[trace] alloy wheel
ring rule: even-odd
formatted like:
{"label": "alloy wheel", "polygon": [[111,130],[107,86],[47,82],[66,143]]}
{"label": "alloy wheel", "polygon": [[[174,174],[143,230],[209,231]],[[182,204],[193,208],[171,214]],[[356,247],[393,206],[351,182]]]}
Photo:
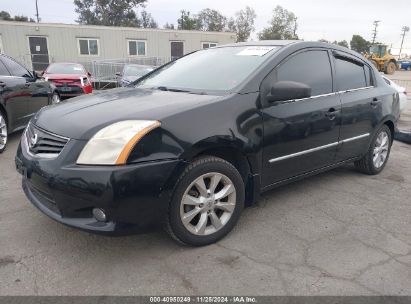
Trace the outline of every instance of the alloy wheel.
{"label": "alloy wheel", "polygon": [[209,235],[215,233],[226,225],[233,214],[236,206],[236,190],[234,184],[228,177],[223,174],[215,172],[211,172],[200,176],[189,185],[184,194],[180,206],[180,217],[184,227],[194,235]]}
{"label": "alloy wheel", "polygon": [[7,143],[8,134],[7,130],[7,126],[6,121],[2,113],[0,111],[0,150],[4,149]]}
{"label": "alloy wheel", "polygon": [[58,94],[56,93],[54,93],[52,97],[52,104],[56,104],[60,102],[60,98]]}
{"label": "alloy wheel", "polygon": [[381,168],[384,164],[387,158],[389,147],[389,137],[385,130],[383,131],[378,134],[375,144],[373,152],[373,162],[374,166],[378,169]]}

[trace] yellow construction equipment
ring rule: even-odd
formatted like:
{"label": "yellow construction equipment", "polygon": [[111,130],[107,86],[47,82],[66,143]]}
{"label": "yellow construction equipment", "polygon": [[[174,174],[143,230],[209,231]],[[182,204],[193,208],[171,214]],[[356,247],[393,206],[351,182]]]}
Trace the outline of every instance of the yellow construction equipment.
{"label": "yellow construction equipment", "polygon": [[364,56],[379,70],[377,71],[383,72],[386,74],[394,74],[394,73],[396,69],[397,65],[396,59],[390,53],[387,45],[379,44],[375,44],[370,47],[369,52],[370,53],[365,53]]}

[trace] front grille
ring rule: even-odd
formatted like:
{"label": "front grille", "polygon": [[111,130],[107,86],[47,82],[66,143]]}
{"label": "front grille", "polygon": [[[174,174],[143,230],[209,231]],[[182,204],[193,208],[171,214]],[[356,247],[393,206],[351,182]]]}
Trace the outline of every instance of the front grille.
{"label": "front grille", "polygon": [[27,143],[27,147],[30,153],[37,156],[50,158],[58,156],[67,143],[69,139],[61,136],[59,136],[43,130],[37,127],[30,123],[25,134]]}
{"label": "front grille", "polygon": [[76,79],[72,79],[68,80],[61,79],[63,80],[52,79],[49,79],[49,81],[51,81],[57,85],[58,86],[65,86],[75,84],[80,84],[81,82],[80,78]]}
{"label": "front grille", "polygon": [[29,189],[35,198],[44,206],[55,213],[60,214],[60,210],[59,210],[55,201],[54,200],[53,196],[49,193],[39,189],[40,188],[35,187],[32,183],[28,182],[27,184]]}

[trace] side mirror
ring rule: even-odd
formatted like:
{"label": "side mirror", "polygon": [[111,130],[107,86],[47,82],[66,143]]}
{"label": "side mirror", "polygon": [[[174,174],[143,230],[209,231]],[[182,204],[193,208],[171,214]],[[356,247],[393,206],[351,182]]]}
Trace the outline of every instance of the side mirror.
{"label": "side mirror", "polygon": [[121,77],[122,76],[120,72],[116,72],[115,75],[119,77]]}
{"label": "side mirror", "polygon": [[88,71],[87,72],[87,76],[90,77],[93,75]]}
{"label": "side mirror", "polygon": [[267,100],[270,102],[284,101],[289,100],[307,98],[311,96],[311,87],[303,83],[290,81],[280,81],[276,83],[271,87],[271,94],[267,96]]}

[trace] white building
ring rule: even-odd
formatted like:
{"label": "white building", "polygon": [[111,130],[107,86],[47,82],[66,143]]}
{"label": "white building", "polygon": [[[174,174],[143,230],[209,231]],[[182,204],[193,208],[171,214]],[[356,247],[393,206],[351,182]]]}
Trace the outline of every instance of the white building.
{"label": "white building", "polygon": [[187,53],[203,48],[235,42],[236,38],[235,33],[225,32],[211,32],[178,30],[96,26],[20,22],[6,21],[0,21],[0,51],[23,63],[29,68],[36,70],[42,70],[51,62],[70,62],[89,63],[93,61],[112,59],[130,59],[134,61],[149,64],[153,64],[152,60],[158,60],[162,63],[181,56]]}

